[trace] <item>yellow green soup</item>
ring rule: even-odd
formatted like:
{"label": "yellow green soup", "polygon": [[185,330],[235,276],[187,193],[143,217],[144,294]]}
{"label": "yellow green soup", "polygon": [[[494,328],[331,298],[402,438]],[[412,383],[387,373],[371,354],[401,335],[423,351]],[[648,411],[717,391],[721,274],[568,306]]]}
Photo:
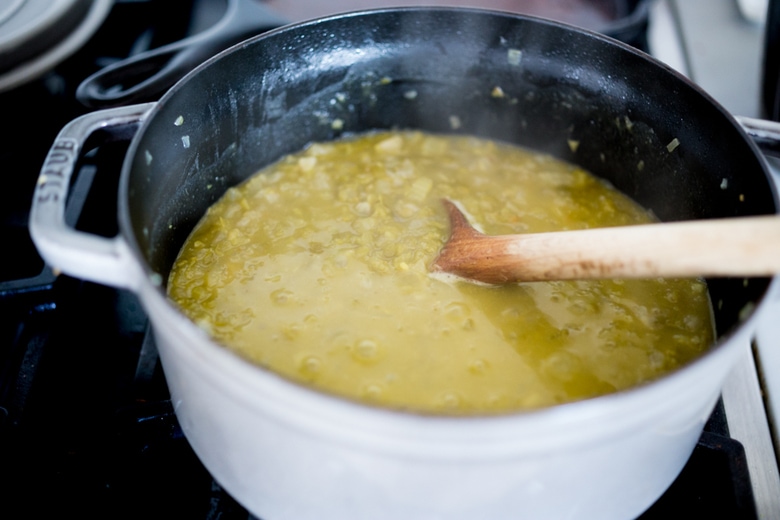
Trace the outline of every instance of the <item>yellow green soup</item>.
{"label": "yellow green soup", "polygon": [[208,210],[183,247],[170,275],[168,293],[187,315],[228,348],[262,366],[323,391],[382,406],[438,414],[481,414],[533,409],[605,394],[653,380],[700,355],[713,341],[710,301],[703,280],[672,279],[540,282],[493,286],[435,278],[428,269],[450,232],[442,197],[461,202],[480,229],[490,234],[522,233],[653,222],[652,214],[585,170],[552,157],[502,143],[467,137],[396,131],[371,133],[326,143],[317,143],[266,168],[228,192]]}

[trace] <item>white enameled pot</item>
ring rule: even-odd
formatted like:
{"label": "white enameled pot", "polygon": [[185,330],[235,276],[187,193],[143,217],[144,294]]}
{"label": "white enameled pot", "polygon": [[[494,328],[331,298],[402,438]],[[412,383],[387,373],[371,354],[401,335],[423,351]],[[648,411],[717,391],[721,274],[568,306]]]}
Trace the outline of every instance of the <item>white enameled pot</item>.
{"label": "white enameled pot", "polygon": [[[265,520],[296,519],[635,519],[671,485],[689,458],[732,367],[750,341],[770,280],[711,282],[719,337],[712,350],[691,364],[655,382],[620,393],[532,412],[480,417],[438,417],[376,408],[314,391],[243,360],[215,342],[189,320],[165,296],[165,281],[174,255],[199,216],[226,189],[274,159],[313,140],[336,139],[342,132],[402,126],[475,133],[538,146],[602,173],[666,219],[776,212],[777,198],[756,147],[727,113],[682,77],[638,52],[602,36],[543,20],[480,10],[419,8],[354,13],[282,28],[233,47],[195,69],[157,102],[92,112],[68,124],[54,142],[38,182],[30,220],[31,234],[43,258],[53,268],[69,275],[134,291],[149,316],[178,421],[193,449],[217,481],[250,512]],[[71,175],[86,138],[99,132],[132,138],[122,170],[119,197],[120,234],[113,239],[88,235],[65,226],[63,214]],[[644,154],[644,174],[624,178],[615,164],[636,162],[635,153]],[[520,102],[506,106],[489,94],[497,81]],[[666,145],[670,135],[679,136],[681,152],[672,157]],[[632,132],[611,127],[622,116],[632,119]],[[566,143],[573,135],[583,142],[576,158]],[[615,155],[614,163],[598,162],[605,150]],[[645,82],[648,71],[659,74],[656,83]],[[647,179],[655,165],[661,180]]]}

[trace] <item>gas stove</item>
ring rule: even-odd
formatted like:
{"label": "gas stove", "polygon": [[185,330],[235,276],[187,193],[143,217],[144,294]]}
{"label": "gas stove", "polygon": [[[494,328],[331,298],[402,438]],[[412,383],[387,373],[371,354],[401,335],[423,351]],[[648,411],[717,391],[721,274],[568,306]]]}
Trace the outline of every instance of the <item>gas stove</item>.
{"label": "gas stove", "polygon": [[[102,67],[140,52],[180,40],[213,22],[215,1],[177,0],[174,10],[170,0],[116,0],[94,35],[75,53],[39,77],[0,93],[0,106],[4,115],[2,159],[6,173],[0,203],[0,223],[6,254],[0,268],[0,451],[5,479],[2,517],[29,517],[73,514],[83,518],[127,516],[131,517],[227,519],[254,518],[211,477],[193,453],[176,420],[145,313],[133,293],[54,274],[38,256],[27,231],[27,217],[37,176],[47,150],[63,125],[88,110],[75,99],[79,82]],[[641,519],[679,517],[748,519],[777,517],[780,488],[772,439],[773,429],[765,411],[760,384],[764,377],[755,365],[762,349],[745,347],[745,362],[735,370],[687,466],[664,496]],[[128,143],[108,143],[87,151],[79,166],[65,217],[72,226],[107,237],[116,233],[116,177]],[[681,38],[682,2],[656,2],[650,12],[650,43]],[[644,48],[671,62],[691,49],[677,40],[676,55],[656,47]],[[767,328],[762,330],[767,342],[780,340]],[[643,47],[648,40],[641,38],[628,43]],[[687,55],[678,66],[691,65]]]}

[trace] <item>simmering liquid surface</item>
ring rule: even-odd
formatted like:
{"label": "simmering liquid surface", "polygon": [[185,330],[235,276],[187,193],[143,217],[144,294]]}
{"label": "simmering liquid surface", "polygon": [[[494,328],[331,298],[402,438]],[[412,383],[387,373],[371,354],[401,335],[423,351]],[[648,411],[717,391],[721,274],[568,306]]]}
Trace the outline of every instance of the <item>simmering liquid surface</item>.
{"label": "simmering liquid surface", "polygon": [[169,279],[169,296],[218,341],[256,363],[292,379],[341,396],[389,407],[438,414],[483,414],[532,409],[610,393],[657,378],[700,355],[713,340],[709,296],[701,280],[630,280],[539,282],[494,287],[434,278],[428,269],[450,232],[442,197],[461,202],[478,228],[491,235],[650,223],[653,216],[626,197],[584,170],[546,155],[486,140],[411,132],[370,133],[331,143],[315,144],[272,165],[228,192],[207,212],[182,249]]}

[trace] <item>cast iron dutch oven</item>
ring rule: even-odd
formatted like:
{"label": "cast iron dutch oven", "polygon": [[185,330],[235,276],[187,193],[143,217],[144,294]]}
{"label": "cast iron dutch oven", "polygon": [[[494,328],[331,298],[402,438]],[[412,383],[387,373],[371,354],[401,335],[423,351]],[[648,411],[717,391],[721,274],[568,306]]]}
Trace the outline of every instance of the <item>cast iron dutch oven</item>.
{"label": "cast iron dutch oven", "polygon": [[[766,279],[709,279],[718,335],[717,344],[700,359],[658,381],[628,391],[533,412],[484,417],[439,417],[375,408],[313,391],[244,361],[210,339],[165,297],[166,279],[177,252],[197,220],[224,191],[271,162],[310,143],[374,129],[407,128],[489,137],[551,153],[601,175],[666,221],[776,213],[778,200],[760,152],[731,115],[686,79],[641,52],[603,36],[550,21],[499,12],[465,9],[401,8],[350,13],[281,28],[233,46],[190,72],[157,102],[95,112],[69,123],[54,143],[39,179],[30,222],[33,239],[48,264],[70,275],[134,290],[148,312],[178,418],[193,449],[218,482],[251,512],[265,520],[290,519],[580,518],[631,519],[649,507],[675,479],[692,451],[733,363],[743,354],[773,281]],[[118,236],[110,239],[84,234],[63,225],[63,210],[69,177],[87,136],[97,133],[132,140],[120,175]],[[581,143],[573,153],[569,140]]]}

